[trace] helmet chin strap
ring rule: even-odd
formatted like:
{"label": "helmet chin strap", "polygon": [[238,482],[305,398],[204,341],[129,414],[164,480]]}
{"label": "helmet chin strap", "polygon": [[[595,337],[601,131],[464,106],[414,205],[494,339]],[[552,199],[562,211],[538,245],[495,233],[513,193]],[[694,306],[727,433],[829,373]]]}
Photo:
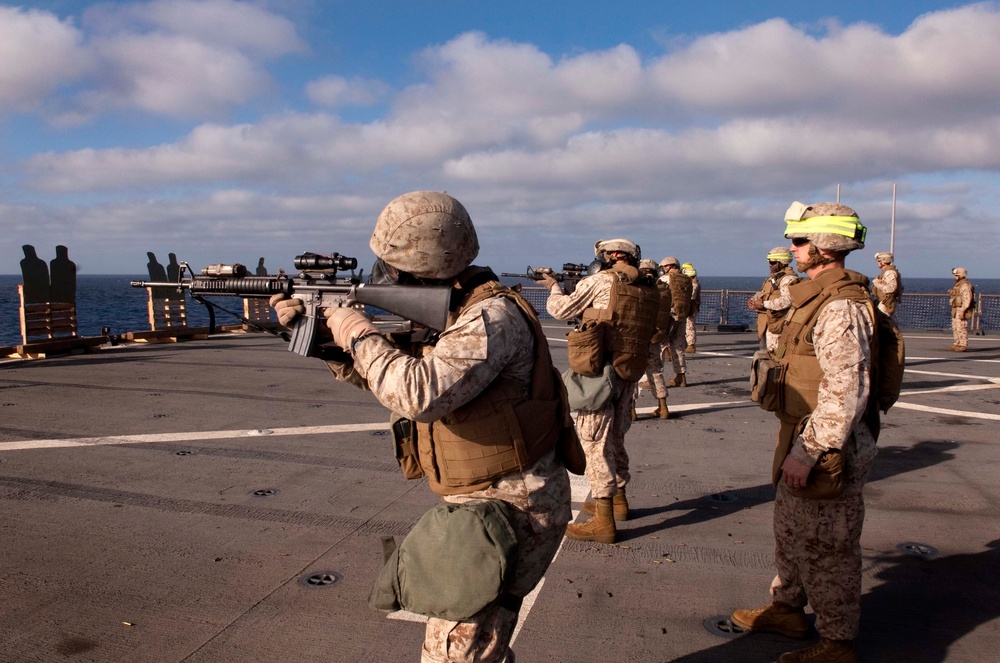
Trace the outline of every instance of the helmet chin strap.
{"label": "helmet chin strap", "polygon": [[814,245],[809,244],[809,256],[807,260],[803,262],[796,261],[796,270],[801,273],[805,274],[809,269],[826,264],[836,262],[833,258],[822,255],[819,250]]}

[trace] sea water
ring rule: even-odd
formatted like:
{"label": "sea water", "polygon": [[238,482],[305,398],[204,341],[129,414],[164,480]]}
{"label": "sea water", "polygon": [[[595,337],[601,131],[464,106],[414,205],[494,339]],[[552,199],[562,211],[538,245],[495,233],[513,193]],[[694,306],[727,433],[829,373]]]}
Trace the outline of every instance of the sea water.
{"label": "sea water", "polygon": [[[133,280],[147,279],[149,275],[77,275],[77,313],[78,335],[84,337],[100,335],[103,327],[108,327],[111,334],[123,334],[130,331],[146,331],[150,329],[147,306],[148,296],[146,288],[134,288],[129,284]],[[18,285],[23,282],[21,275],[0,275],[0,345],[16,345],[21,343]],[[746,277],[699,276],[702,290],[756,291],[761,285],[766,275]],[[944,294],[954,283],[954,278],[904,278],[905,294]],[[209,316],[205,306],[189,298],[187,309],[189,326],[196,327],[209,326]],[[972,279],[978,294],[1000,294],[1000,279]],[[227,309],[238,312],[243,309],[239,298],[216,298],[217,302]],[[216,312],[216,324],[234,324],[239,321],[221,311]],[[514,283],[518,280],[505,278],[504,281]],[[524,285],[532,285],[526,279]]]}

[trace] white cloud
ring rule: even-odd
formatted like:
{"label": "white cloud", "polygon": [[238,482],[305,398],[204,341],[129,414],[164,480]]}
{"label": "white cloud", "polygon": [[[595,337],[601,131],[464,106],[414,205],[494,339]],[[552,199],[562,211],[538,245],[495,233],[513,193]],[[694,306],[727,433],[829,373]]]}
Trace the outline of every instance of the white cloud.
{"label": "white cloud", "polygon": [[14,111],[27,111],[41,106],[45,99],[61,86],[76,81],[88,67],[87,59],[81,48],[82,34],[68,21],[61,21],[53,15],[39,11],[0,6],[0,113]]}
{"label": "white cloud", "polygon": [[387,97],[392,89],[382,81],[366,79],[355,77],[350,79],[335,75],[331,75],[309,82],[306,87],[306,93],[312,103],[318,106],[330,108],[341,106],[368,106],[379,102]]}

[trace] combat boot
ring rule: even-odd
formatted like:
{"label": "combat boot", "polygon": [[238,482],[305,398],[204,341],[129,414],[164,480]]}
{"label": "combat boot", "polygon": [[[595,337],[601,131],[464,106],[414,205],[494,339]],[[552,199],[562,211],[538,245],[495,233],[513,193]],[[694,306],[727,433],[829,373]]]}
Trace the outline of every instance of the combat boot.
{"label": "combat boot", "polygon": [[667,383],[667,387],[687,387],[686,373],[678,373],[671,381]]}
{"label": "combat boot", "polygon": [[778,659],[778,663],[858,663],[858,656],[853,640],[835,640],[822,638],[818,643],[810,647],[785,653]]}
{"label": "combat boot", "polygon": [[954,346],[953,350],[956,352],[964,352],[967,350],[967,346]]}
{"label": "combat boot", "polygon": [[[612,499],[613,505],[613,514],[616,522],[620,521],[623,522],[629,520],[629,507],[626,492],[624,486],[615,493]],[[581,513],[590,514],[595,514],[595,501],[586,501],[581,508]]]}
{"label": "combat boot", "polygon": [[580,524],[570,523],[566,529],[565,536],[571,539],[581,541],[592,541],[609,544],[616,542],[616,529],[613,511],[612,498],[595,498],[595,515],[589,520]]}
{"label": "combat boot", "polygon": [[688,345],[685,351],[686,354],[695,354],[696,352],[696,346],[695,344],[692,344]]}
{"label": "combat boot", "polygon": [[654,418],[667,419],[669,418],[669,412],[666,401],[666,398],[658,398],[658,405],[656,409],[651,413]]}
{"label": "combat boot", "polygon": [[766,606],[755,609],[738,609],[731,616],[731,622],[738,627],[748,631],[777,633],[788,637],[801,639],[807,637],[809,630],[809,624],[803,609],[794,607],[780,602],[774,601]]}

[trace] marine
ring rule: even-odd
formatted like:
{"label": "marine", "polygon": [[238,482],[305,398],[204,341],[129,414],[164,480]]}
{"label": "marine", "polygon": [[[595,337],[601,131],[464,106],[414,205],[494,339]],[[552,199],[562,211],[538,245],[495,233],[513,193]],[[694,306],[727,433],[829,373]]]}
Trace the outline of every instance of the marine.
{"label": "marine", "polygon": [[872,280],[872,292],[878,302],[878,308],[888,316],[893,317],[897,308],[903,292],[903,286],[900,274],[894,263],[894,255],[890,252],[879,252],[875,254],[875,259],[880,269],[880,274]]}
{"label": "marine", "polygon": [[758,292],[747,301],[748,308],[758,312],[757,325],[758,338],[761,344],[761,348],[773,353],[777,346],[785,315],[791,305],[790,287],[800,280],[790,265],[793,256],[788,248],[779,246],[771,249],[766,257],[769,265],[770,273]]}
{"label": "marine", "polygon": [[951,319],[953,335],[953,344],[946,349],[958,352],[966,352],[968,345],[968,321],[973,317],[975,296],[974,287],[967,279],[967,269],[960,267],[956,267],[951,271],[955,279],[955,285],[948,291],[951,310]]}

